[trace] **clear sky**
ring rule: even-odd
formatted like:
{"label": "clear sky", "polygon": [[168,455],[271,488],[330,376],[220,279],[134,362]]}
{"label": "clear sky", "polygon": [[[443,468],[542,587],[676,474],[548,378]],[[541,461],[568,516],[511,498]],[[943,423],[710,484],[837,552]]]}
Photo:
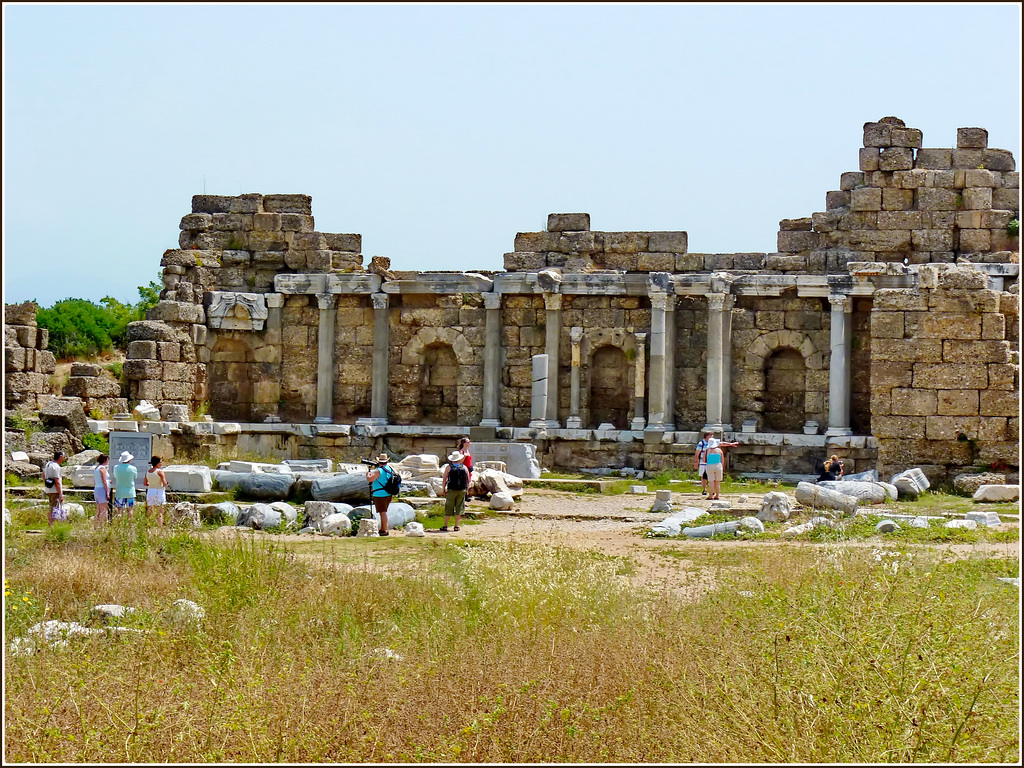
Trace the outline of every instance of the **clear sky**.
{"label": "clear sky", "polygon": [[364,258],[390,256],[394,269],[499,269],[517,231],[542,231],[550,212],[589,212],[594,230],[687,230],[691,252],[774,252],[778,221],[819,212],[842,172],[857,169],[863,124],[891,114],[924,131],[924,146],[953,147],[958,126],[987,127],[991,146],[1020,153],[1021,13],[1019,4],[913,5],[849,5],[77,5],[5,4],[3,9],[4,301],[36,299],[44,305],[63,298],[137,300],[136,286],[158,278],[161,253],[177,245],[179,219],[190,210],[192,194],[303,193],[311,195],[318,231],[362,233]]}

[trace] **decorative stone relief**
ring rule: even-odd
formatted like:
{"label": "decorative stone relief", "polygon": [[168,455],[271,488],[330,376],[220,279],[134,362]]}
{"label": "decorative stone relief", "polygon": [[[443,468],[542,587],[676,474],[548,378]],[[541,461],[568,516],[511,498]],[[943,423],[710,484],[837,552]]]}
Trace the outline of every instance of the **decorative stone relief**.
{"label": "decorative stone relief", "polygon": [[239,330],[262,331],[268,315],[265,294],[213,291],[211,301],[207,310],[208,325],[214,329],[227,330]]}

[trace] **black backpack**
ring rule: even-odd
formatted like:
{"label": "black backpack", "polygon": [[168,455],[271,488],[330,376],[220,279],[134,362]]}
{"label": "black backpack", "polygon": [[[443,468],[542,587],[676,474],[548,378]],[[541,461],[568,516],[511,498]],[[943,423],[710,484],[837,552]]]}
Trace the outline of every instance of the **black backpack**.
{"label": "black backpack", "polygon": [[384,491],[390,496],[393,496],[398,494],[400,490],[402,480],[398,473],[389,467],[380,469],[383,471],[386,469],[389,475],[383,486]]}
{"label": "black backpack", "polygon": [[459,491],[468,489],[468,473],[465,467],[452,464],[450,467],[447,484],[448,489]]}

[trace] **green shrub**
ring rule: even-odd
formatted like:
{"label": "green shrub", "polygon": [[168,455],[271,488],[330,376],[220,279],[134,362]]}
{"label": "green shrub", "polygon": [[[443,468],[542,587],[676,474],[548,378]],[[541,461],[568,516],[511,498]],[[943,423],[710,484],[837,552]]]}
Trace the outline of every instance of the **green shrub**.
{"label": "green shrub", "polygon": [[105,454],[109,454],[109,442],[108,438],[98,433],[89,433],[81,439],[86,448],[97,450]]}

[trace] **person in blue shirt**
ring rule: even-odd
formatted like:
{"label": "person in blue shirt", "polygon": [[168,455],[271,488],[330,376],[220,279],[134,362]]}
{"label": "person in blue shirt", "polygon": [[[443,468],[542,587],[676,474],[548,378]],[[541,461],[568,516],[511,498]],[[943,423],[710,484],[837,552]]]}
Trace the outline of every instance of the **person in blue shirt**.
{"label": "person in blue shirt", "polygon": [[383,488],[394,471],[389,465],[390,458],[385,452],[376,457],[377,467],[367,472],[366,478],[371,487],[371,495],[374,507],[380,518],[380,525],[379,536],[389,536],[387,511],[393,497]]}
{"label": "person in blue shirt", "polygon": [[112,473],[114,478],[114,511],[119,512],[127,512],[130,521],[133,515],[133,510],[136,494],[136,488],[135,484],[138,472],[137,468],[129,463],[135,458],[127,451],[123,451],[119,458],[119,462],[114,468]]}

